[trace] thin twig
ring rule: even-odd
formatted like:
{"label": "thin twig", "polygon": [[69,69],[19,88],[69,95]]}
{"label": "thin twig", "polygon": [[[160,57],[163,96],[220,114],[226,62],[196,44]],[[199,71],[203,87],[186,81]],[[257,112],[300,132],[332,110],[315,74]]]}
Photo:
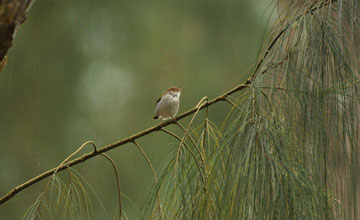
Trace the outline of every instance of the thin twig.
{"label": "thin twig", "polygon": [[[194,146],[196,147],[196,145],[195,141],[191,135],[187,133],[187,135],[191,141]],[[185,129],[180,123],[176,121],[177,122],[175,122],[177,126],[178,124],[178,128],[179,126],[184,133],[185,133]]]}
{"label": "thin twig", "polygon": [[151,170],[153,174],[154,179],[156,184],[158,183],[158,179],[154,168],[153,168],[152,164],[150,160],[146,154],[138,144],[134,141],[133,142],[135,146],[136,144],[136,146],[143,156],[151,169]]}
{"label": "thin twig", "polygon": [[[176,122],[176,125],[178,125],[184,133],[191,141],[199,155],[201,155],[201,151],[200,150],[197,146],[194,139],[193,138],[187,131],[186,133],[186,129],[178,122]],[[203,158],[201,158],[202,162],[203,165],[204,163],[204,162]],[[183,144],[186,143],[184,140]],[[180,138],[180,142],[181,144],[181,140]]]}
{"label": "thin twig", "polygon": [[[152,165],[151,161],[150,160],[146,154],[142,149],[139,144],[136,143],[138,142],[133,141],[134,145],[136,145],[136,146],[143,156],[151,169],[155,182],[156,185],[158,185],[158,179],[155,170]],[[162,209],[160,197],[160,187],[157,191],[158,207],[158,209],[160,213],[160,219],[162,219],[164,218],[164,214]]]}
{"label": "thin twig", "polygon": [[[203,157],[204,158],[206,158],[205,149],[207,133],[208,125],[208,107],[206,107],[205,117],[204,126],[203,137],[201,146]],[[210,195],[205,192],[209,191],[207,189],[207,183],[208,185],[207,181],[204,185],[204,191],[205,201],[207,196],[210,196],[210,201],[211,199],[211,195]],[[208,219],[209,219],[208,212],[209,214],[208,210],[209,206],[207,204],[206,206],[206,214],[205,218]],[[206,176],[209,175],[210,171],[207,168],[207,166],[205,166],[205,170]],[[208,99],[206,96],[206,101],[207,103]],[[207,178],[206,180],[208,180]]]}
{"label": "thin twig", "polygon": [[117,183],[118,194],[119,206],[119,220],[122,220],[122,205],[121,198],[120,181],[118,171],[117,167],[116,167],[115,163],[111,158],[111,157],[104,153],[101,153],[101,155],[105,157],[112,165],[113,166],[116,177]]}
{"label": "thin twig", "polygon": [[[201,146],[202,154],[202,158],[204,158],[204,164],[205,170],[205,174],[208,175],[208,171],[207,168],[206,170],[207,166],[205,166],[206,159],[205,161],[206,156],[205,152],[206,138],[207,133],[208,119],[208,107],[206,107],[205,117],[204,128],[203,137]],[[206,102],[208,102],[208,97],[206,97]]]}
{"label": "thin twig", "polygon": [[[201,167],[198,162],[196,157],[195,156],[195,155],[191,149],[187,144],[186,142],[182,143],[184,144],[185,148],[189,151],[195,162],[199,170],[199,171],[203,184],[205,181],[204,175],[201,169]],[[163,129],[160,130],[170,135],[171,136],[175,137],[179,142],[181,142],[181,138],[175,134],[167,130]]]}
{"label": "thin twig", "polygon": [[[203,101],[208,98],[207,97],[203,97],[198,103],[196,107],[197,107],[197,110],[192,118],[189,123],[187,127],[184,132],[183,138],[182,138],[177,151],[175,164],[174,166],[174,170],[176,170],[178,162],[180,151],[181,147],[182,147],[188,132],[191,126],[191,125],[196,117],[202,106],[204,106],[204,102]],[[200,151],[200,156],[202,160],[205,171],[206,170],[204,157],[203,159],[202,155]],[[208,102],[205,102],[205,106],[206,104]],[[206,174],[205,175],[206,177]]]}
{"label": "thin twig", "polygon": [[242,110],[237,106],[239,105],[237,105],[233,102],[227,97],[225,97],[225,101],[229,103],[230,104],[239,111],[241,112]]}
{"label": "thin twig", "polygon": [[62,162],[61,162],[55,170],[53,174],[54,177],[55,175],[61,166],[67,162],[67,161],[81,150],[87,145],[90,144],[92,145],[94,149],[93,153],[96,153],[97,150],[96,145],[93,141],[87,141],[81,145],[78,149],[71,154]]}

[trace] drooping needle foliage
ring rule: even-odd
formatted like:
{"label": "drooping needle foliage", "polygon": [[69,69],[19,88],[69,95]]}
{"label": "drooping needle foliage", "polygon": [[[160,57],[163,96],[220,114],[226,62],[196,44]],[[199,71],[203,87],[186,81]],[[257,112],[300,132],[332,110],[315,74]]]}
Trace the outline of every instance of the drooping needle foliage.
{"label": "drooping needle foliage", "polygon": [[[236,97],[227,97],[233,107],[220,128],[216,127],[206,115],[203,125],[187,132],[179,146],[169,158],[160,172],[160,180],[144,209],[142,219],[154,218],[173,219],[359,219],[359,213],[359,118],[359,87],[360,3],[356,0],[328,0],[312,1],[308,0],[301,4],[297,2],[290,6],[272,29],[264,44],[258,63],[249,79],[248,87],[238,93]],[[161,191],[161,201],[163,213],[159,213],[156,198],[156,191]]]}

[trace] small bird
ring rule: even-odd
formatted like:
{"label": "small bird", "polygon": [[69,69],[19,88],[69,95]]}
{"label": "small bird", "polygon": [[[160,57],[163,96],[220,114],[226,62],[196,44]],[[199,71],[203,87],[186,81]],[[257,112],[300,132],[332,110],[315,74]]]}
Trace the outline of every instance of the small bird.
{"label": "small bird", "polygon": [[179,107],[180,99],[180,95],[183,88],[169,87],[171,88],[169,88],[163,92],[159,99],[157,100],[155,110],[155,115],[152,119],[160,119],[164,120],[175,117],[178,111]]}

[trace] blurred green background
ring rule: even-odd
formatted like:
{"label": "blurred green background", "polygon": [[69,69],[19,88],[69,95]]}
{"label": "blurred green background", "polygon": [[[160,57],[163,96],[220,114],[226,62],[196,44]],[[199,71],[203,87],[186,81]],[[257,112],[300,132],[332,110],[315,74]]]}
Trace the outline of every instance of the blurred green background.
{"label": "blurred green background", "polygon": [[[34,4],[25,23],[20,27],[9,55],[7,67],[0,73],[0,189],[1,195],[32,177],[56,166],[84,142],[91,139],[100,147],[114,142],[158,123],[152,120],[155,102],[161,92],[171,86],[186,87],[181,97],[180,113],[194,106],[204,95],[213,98],[246,79],[247,74],[255,62],[272,7],[267,8],[271,0],[220,1],[216,0],[186,0],[172,1],[164,0],[142,1],[137,0],[111,1],[38,0]],[[125,145],[109,152],[119,168],[122,192],[130,198],[134,205],[123,197],[124,209],[130,219],[138,215],[135,206],[140,209],[148,187],[152,182],[152,174],[145,161],[134,145]],[[97,157],[75,167],[87,180],[97,193],[106,208],[107,215],[112,219],[117,209],[116,182],[110,165],[103,157]],[[16,195],[13,199],[0,206],[0,219],[20,219],[30,205],[44,189],[46,180]],[[179,144],[176,140],[158,132],[138,141],[149,156],[155,167],[159,168],[164,157]],[[210,110],[211,120],[221,122],[229,108],[228,104],[221,104]],[[94,203],[95,219],[106,219],[106,214]],[[168,128],[180,135],[180,131],[174,127]],[[91,151],[90,146],[81,152]]]}

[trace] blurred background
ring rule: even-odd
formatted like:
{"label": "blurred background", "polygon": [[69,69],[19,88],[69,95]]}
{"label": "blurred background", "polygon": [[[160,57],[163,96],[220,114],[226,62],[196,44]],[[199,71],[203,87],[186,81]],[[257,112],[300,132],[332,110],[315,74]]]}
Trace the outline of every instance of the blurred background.
{"label": "blurred background", "polygon": [[[269,17],[275,5],[272,0],[245,0],[241,1],[195,0],[168,1],[164,0],[142,1],[136,0],[108,1],[37,0],[30,10],[27,21],[20,27],[8,56],[8,64],[0,75],[0,194],[4,194],[14,187],[43,172],[56,166],[87,140],[93,140],[100,147],[114,142],[158,123],[152,120],[155,102],[162,91],[171,86],[186,87],[181,97],[180,114],[194,106],[204,95],[213,98],[246,79],[256,60],[266,28],[276,17],[276,8],[273,17]],[[123,208],[130,219],[136,217],[146,195],[146,191],[153,181],[151,172],[145,161],[134,145],[129,144],[108,152],[115,161],[120,172],[121,190],[129,199],[123,198]],[[102,201],[107,213],[94,203],[95,219],[113,218],[117,209],[116,183],[112,168],[104,158],[97,157],[74,167],[86,179]],[[31,204],[44,189],[47,179],[20,193],[0,207],[0,219],[20,219]],[[178,145],[176,140],[158,132],[138,140],[157,170],[168,153]],[[220,104],[210,110],[211,120],[220,123],[229,109],[228,104]],[[170,129],[179,134],[182,133],[173,125]],[[87,147],[81,153],[89,152],[91,148]]]}

